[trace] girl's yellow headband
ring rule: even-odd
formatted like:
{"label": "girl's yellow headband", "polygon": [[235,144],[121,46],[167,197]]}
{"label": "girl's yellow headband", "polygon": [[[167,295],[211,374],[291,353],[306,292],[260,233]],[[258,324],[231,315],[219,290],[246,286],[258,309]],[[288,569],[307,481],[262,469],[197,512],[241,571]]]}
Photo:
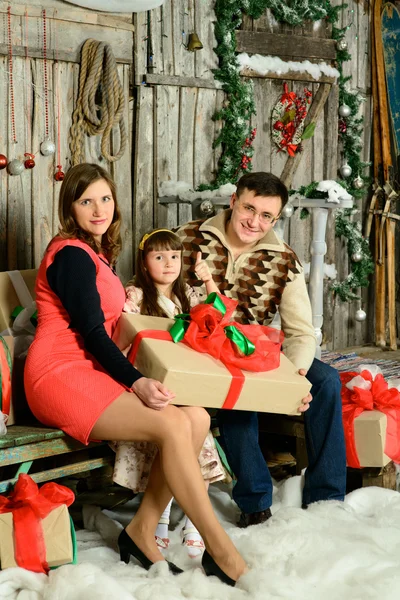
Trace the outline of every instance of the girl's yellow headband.
{"label": "girl's yellow headband", "polygon": [[167,229],[157,229],[149,233],[144,234],[139,244],[139,248],[140,250],[144,250],[144,245],[145,243],[150,237],[156,233],[164,231],[165,232],[173,233],[171,230]]}

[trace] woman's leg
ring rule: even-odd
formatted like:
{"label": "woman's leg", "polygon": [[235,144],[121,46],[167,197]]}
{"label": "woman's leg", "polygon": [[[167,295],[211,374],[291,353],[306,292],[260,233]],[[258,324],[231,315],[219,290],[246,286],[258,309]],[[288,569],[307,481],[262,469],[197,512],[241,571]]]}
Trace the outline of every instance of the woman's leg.
{"label": "woman's leg", "polygon": [[171,405],[160,411],[153,410],[144,405],[135,394],[125,392],[110,405],[100,416],[91,433],[91,438],[96,439],[124,441],[150,441],[157,444],[160,452],[154,463],[152,476],[141,505],[142,513],[134,518],[126,530],[150,560],[154,561],[163,559],[156,546],[154,532],[160,514],[167,504],[171,495],[175,497],[184,512],[193,522],[199,530],[210,554],[227,575],[236,580],[246,569],[245,563],[235,548],[230,539],[219,523],[213,511],[201,474],[197,459],[200,448],[193,450],[193,435],[200,441],[201,435],[193,434],[191,422],[185,411]]}
{"label": "woman's leg", "polygon": [[[169,488],[161,465],[159,452],[153,462],[152,468],[144,496],[135,517],[126,529],[128,534],[134,539],[139,540],[143,535],[146,539],[151,532],[155,533],[160,516],[169,502],[173,495]],[[196,457],[199,454],[210,426],[210,418],[207,412],[203,409],[199,407],[179,407],[179,410],[183,412],[188,418],[190,423],[191,438],[187,443],[187,452],[192,447]],[[157,560],[153,554],[153,558],[146,552],[144,553],[153,561]],[[162,556],[161,554],[157,547],[157,552],[158,556]]]}

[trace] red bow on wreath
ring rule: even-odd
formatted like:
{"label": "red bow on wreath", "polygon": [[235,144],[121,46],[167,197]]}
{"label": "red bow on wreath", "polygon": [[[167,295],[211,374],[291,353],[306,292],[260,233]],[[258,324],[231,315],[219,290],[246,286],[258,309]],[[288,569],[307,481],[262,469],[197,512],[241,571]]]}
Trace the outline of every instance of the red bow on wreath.
{"label": "red bow on wreath", "polygon": [[295,101],[298,95],[294,92],[289,92],[288,89],[288,84],[285,82],[283,85],[284,91],[283,95],[282,93],[281,100],[282,104],[287,103],[287,107],[291,107]]}

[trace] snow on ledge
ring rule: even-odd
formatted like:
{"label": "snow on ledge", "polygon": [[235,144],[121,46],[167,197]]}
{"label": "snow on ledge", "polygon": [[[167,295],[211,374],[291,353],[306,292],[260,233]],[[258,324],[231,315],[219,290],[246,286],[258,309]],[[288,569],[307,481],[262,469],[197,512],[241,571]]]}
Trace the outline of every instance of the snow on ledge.
{"label": "snow on ledge", "polygon": [[290,72],[298,72],[302,73],[307,72],[317,81],[323,75],[336,78],[339,77],[339,71],[325,62],[316,63],[312,63],[308,60],[300,62],[296,61],[284,61],[280,58],[276,56],[265,56],[257,54],[250,56],[246,53],[239,53],[237,57],[239,64],[239,71],[248,68],[261,75],[265,75],[270,72],[273,72],[280,75]]}
{"label": "snow on ledge", "polygon": [[159,197],[165,197],[176,196],[180,199],[192,202],[197,199],[211,199],[217,197],[230,197],[236,190],[236,186],[230,183],[226,184],[215,190],[195,191],[190,184],[182,181],[165,181],[160,183],[159,190]]}

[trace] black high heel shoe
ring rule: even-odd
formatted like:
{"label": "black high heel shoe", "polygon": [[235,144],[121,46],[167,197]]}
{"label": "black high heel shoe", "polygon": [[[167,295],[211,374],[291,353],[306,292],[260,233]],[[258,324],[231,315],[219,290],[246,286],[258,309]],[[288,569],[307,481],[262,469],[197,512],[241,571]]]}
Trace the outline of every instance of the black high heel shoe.
{"label": "black high heel shoe", "polygon": [[[140,562],[143,567],[148,571],[154,563],[148,559],[142,551],[138,547],[135,543],[130,537],[124,529],[119,536],[118,541],[118,546],[119,548],[121,561],[122,561],[128,564],[130,560],[130,556],[133,556],[136,560]],[[183,570],[178,567],[173,563],[169,561],[166,561],[168,565],[170,571],[174,574],[178,574],[183,573]]]}
{"label": "black high heel shoe", "polygon": [[203,554],[202,561],[202,566],[207,576],[212,576],[212,575],[217,577],[224,583],[231,586],[235,586],[236,581],[227,576],[217,564],[206,549]]}

